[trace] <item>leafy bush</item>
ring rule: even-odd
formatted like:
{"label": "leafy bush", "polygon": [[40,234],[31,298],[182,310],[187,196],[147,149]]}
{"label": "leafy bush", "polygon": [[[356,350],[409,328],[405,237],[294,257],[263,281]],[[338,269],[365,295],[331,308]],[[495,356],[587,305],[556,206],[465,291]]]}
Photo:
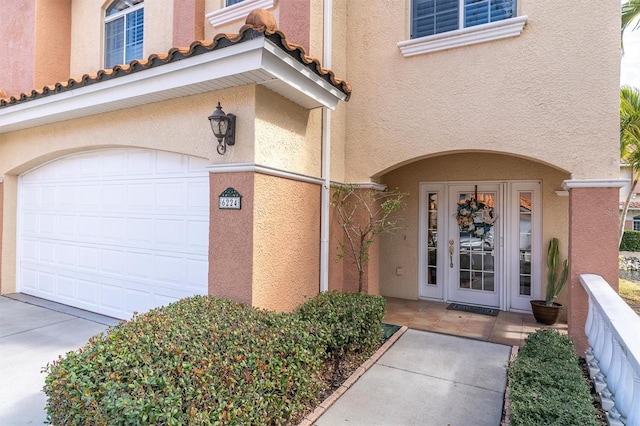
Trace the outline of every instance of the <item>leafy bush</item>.
{"label": "leafy bush", "polygon": [[326,346],[325,350],[328,356],[338,360],[350,353],[365,353],[369,350],[376,347],[382,337],[381,323],[386,307],[386,302],[383,297],[359,293],[327,292],[316,297],[299,306],[296,311],[302,319],[306,320],[317,326],[323,342]]}
{"label": "leafy bush", "polygon": [[[322,340],[329,335],[334,342],[335,336],[308,320],[317,317],[308,308],[309,318],[298,314],[270,312],[211,297],[196,296],[145,313],[92,338],[85,346],[76,352],[70,352],[45,367],[46,376],[44,390],[48,398],[46,408],[51,423],[68,425],[157,424],[284,424],[296,421],[307,408],[316,404],[320,393],[320,371],[327,359],[326,349],[335,345]],[[344,321],[361,321],[354,325],[355,334],[343,323],[338,328],[349,335],[349,348],[362,350],[367,345],[380,343],[371,338],[372,323],[363,324],[364,316],[373,322],[372,315],[352,314],[344,311],[379,312],[380,298],[354,298],[336,295],[321,297],[320,310],[329,303],[341,310],[339,317]],[[366,338],[366,342],[351,341],[358,336]]]}
{"label": "leafy bush", "polygon": [[620,247],[620,251],[640,252],[640,231],[625,230],[623,236]]}
{"label": "leafy bush", "polygon": [[510,421],[513,426],[546,425],[597,425],[594,408],[592,404],[590,389],[582,374],[572,343],[568,336],[562,335],[555,330],[543,329],[535,332],[528,337],[509,370],[511,404],[510,409]]}

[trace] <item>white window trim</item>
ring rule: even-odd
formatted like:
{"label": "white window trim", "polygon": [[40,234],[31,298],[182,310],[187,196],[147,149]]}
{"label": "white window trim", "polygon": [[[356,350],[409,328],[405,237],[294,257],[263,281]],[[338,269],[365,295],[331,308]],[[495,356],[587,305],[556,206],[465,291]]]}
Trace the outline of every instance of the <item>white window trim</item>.
{"label": "white window trim", "polygon": [[404,57],[408,57],[433,52],[507,38],[519,36],[521,33],[529,16],[524,15],[516,17],[494,22],[461,29],[429,36],[398,42],[397,44]]}
{"label": "white window trim", "polygon": [[[102,59],[103,66],[106,67],[106,28],[107,24],[121,18],[124,18],[126,23],[126,15],[136,12],[136,11],[144,8],[144,0],[143,2],[120,11],[115,14],[108,16],[104,16],[103,31],[104,36],[105,40],[103,40],[102,47],[103,50]],[[124,28],[125,40],[125,47],[126,45],[126,24]],[[143,36],[143,57],[144,55],[144,34]],[[126,62],[124,58],[124,49],[123,52],[123,59],[122,57],[123,64]],[[102,15],[106,15],[106,8],[104,14]]]}
{"label": "white window trim", "polygon": [[208,19],[212,27],[217,27],[231,22],[236,20],[245,18],[249,13],[255,9],[269,9],[274,8],[275,0],[244,0],[243,2],[216,10],[205,15],[206,19]]}
{"label": "white window trim", "polygon": [[[112,21],[120,18],[128,14],[136,11],[140,9],[144,8],[144,1],[136,5],[129,7],[109,16],[105,16],[104,21],[105,25],[106,24]],[[106,11],[105,9],[105,13],[106,15]]]}

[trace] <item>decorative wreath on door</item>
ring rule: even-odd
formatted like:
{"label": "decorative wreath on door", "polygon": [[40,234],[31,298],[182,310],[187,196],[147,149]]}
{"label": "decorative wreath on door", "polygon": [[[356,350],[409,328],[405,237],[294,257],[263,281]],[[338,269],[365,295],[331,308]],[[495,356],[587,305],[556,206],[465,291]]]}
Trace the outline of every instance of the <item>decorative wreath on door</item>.
{"label": "decorative wreath on door", "polygon": [[473,236],[484,239],[489,231],[493,227],[494,223],[497,218],[493,208],[479,201],[475,198],[459,201],[456,215],[456,219],[462,232],[470,232]]}

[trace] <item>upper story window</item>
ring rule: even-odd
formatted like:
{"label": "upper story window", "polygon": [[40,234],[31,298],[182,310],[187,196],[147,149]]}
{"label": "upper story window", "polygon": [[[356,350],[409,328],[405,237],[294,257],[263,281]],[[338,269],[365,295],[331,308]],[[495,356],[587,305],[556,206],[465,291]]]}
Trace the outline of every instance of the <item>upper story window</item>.
{"label": "upper story window", "polygon": [[144,0],[116,0],[106,9],[105,16],[105,34],[104,67],[111,68],[116,65],[129,63],[132,60],[142,58],[143,52]]}
{"label": "upper story window", "polygon": [[433,35],[511,18],[516,17],[516,0],[412,0],[412,15],[411,38],[416,38]]}
{"label": "upper story window", "polygon": [[227,7],[241,2],[245,0],[226,0],[226,2],[225,2]]}

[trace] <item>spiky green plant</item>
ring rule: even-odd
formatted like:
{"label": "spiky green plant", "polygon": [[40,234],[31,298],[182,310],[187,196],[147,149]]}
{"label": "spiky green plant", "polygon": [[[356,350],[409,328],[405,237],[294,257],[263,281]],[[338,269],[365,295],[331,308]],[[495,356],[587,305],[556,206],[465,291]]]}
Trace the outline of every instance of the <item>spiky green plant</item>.
{"label": "spiky green plant", "polygon": [[545,301],[547,306],[552,306],[555,300],[563,288],[567,281],[568,275],[568,261],[566,258],[562,264],[562,270],[560,273],[560,266],[559,241],[556,237],[550,240],[547,258],[547,264],[548,268],[547,277],[547,288]]}

